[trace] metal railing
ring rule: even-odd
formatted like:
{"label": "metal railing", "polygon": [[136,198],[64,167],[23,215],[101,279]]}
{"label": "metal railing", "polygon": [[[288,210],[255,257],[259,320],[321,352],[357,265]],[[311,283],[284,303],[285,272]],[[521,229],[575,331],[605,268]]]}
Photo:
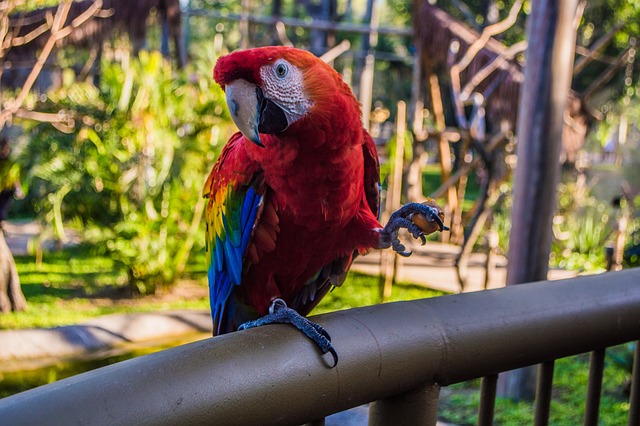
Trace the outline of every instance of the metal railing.
{"label": "metal railing", "polygon": [[[212,338],[115,364],[0,400],[0,423],[8,425],[71,424],[111,425],[240,424],[300,424],[370,402],[370,425],[435,425],[440,387],[484,376],[479,418],[483,424],[491,424],[497,373],[542,362],[535,424],[543,424],[549,413],[550,381],[554,359],[595,350],[588,399],[598,402],[600,389],[597,383],[602,374],[602,348],[640,339],[640,268],[623,271],[559,281],[528,284],[487,291],[353,309],[315,317],[331,334],[341,362],[334,369],[328,367],[332,360],[321,358],[316,346],[289,325],[269,326]],[[629,423],[637,426],[640,413],[639,368],[634,368]],[[597,422],[597,404],[587,402],[587,411],[595,410]]]}

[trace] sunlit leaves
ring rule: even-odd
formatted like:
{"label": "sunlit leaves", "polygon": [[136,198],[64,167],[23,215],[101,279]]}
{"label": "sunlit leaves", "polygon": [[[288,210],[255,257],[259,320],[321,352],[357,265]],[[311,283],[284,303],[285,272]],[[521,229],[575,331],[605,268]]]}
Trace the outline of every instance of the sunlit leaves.
{"label": "sunlit leaves", "polygon": [[211,141],[212,131],[226,138],[228,119],[225,114],[223,93],[210,77],[215,57],[211,55],[197,61],[184,73],[177,73],[160,54],[142,51],[138,59],[124,54],[120,62],[103,61],[99,87],[86,82],[73,82],[50,94],[41,108],[52,111],[63,109],[73,116],[76,127],[72,133],[63,134],[44,122],[30,127],[28,143],[22,158],[34,181],[33,201],[47,218],[54,214],[61,222],[76,217],[85,229],[102,229],[93,233],[92,241],[128,270],[130,285],[142,294],[151,291],[158,285],[172,282],[183,265],[192,246],[201,247],[190,223],[200,221],[194,213],[194,206],[200,202],[201,187],[213,161]]}

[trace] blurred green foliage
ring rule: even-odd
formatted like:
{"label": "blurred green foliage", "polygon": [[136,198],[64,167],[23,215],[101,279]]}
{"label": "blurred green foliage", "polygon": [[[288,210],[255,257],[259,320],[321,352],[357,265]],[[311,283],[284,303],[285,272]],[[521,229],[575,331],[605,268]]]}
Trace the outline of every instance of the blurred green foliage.
{"label": "blurred green foliage", "polygon": [[[80,323],[97,316],[116,313],[145,312],[173,309],[208,309],[209,301],[207,296],[204,267],[202,264],[189,261],[186,272],[189,281],[182,283],[181,287],[194,288],[201,287],[202,291],[189,297],[162,297],[169,292],[132,299],[128,296],[128,288],[123,286],[129,278],[124,267],[110,257],[100,254],[98,247],[85,244],[77,246],[69,247],[63,251],[47,253],[41,265],[37,265],[35,256],[15,256],[16,264],[20,277],[22,289],[29,303],[29,309],[9,315],[0,316],[0,329],[15,329],[45,327],[54,327]],[[179,294],[192,295],[186,291]]]}
{"label": "blurred green foliage", "polygon": [[40,109],[69,114],[74,126],[63,133],[46,123],[24,123],[28,141],[20,156],[31,183],[30,197],[43,223],[52,223],[56,237],[64,241],[66,237],[65,224],[72,219],[85,231],[85,237],[127,269],[131,290],[136,293],[152,293],[158,285],[173,282],[182,271],[192,247],[202,248],[200,223],[204,204],[201,194],[204,180],[231,127],[224,105],[224,94],[210,77],[216,55],[208,51],[184,72],[177,73],[159,54],[142,51],[138,59],[124,55],[120,61],[103,61],[99,86],[74,80],[71,74],[62,88],[49,94]]}
{"label": "blurred green foliage", "polygon": [[[20,178],[20,166],[16,162],[12,160],[9,154],[5,157],[0,152],[0,191],[9,190],[14,189],[16,182],[19,182]],[[0,141],[0,150],[3,146],[3,141]]]}
{"label": "blurred green foliage", "polygon": [[603,272],[606,266],[605,249],[607,241],[610,237],[613,229],[612,210],[608,205],[590,195],[587,189],[582,188],[570,177],[567,182],[563,182],[558,185],[556,217],[554,221],[554,237],[550,262],[553,266],[583,272]]}
{"label": "blurred green foliage", "polygon": [[632,206],[631,209],[636,212],[635,217],[632,219],[628,233],[629,237],[625,248],[624,259],[625,267],[640,267],[640,195],[635,197],[632,203],[627,203]]}
{"label": "blurred green foliage", "polygon": [[[156,54],[143,52],[138,60],[121,54],[118,60],[103,60],[100,85],[75,81],[74,73],[66,70],[62,89],[29,100],[29,105],[40,111],[67,114],[74,120],[70,128],[23,122],[29,140],[21,155],[22,177],[30,186],[29,198],[43,223],[51,223],[57,239],[66,240],[69,226],[82,229],[85,237],[127,269],[131,288],[136,292],[152,292],[160,283],[173,281],[180,272],[191,249],[203,250],[199,216],[202,206],[201,185],[223,142],[231,132],[221,92],[210,77],[216,53],[237,49],[239,42],[238,21],[193,15],[189,20],[190,50],[195,59],[184,73],[175,71]],[[604,261],[603,247],[612,227],[612,212],[602,201],[589,205],[564,205],[573,195],[571,188],[560,187],[559,201],[565,221],[555,225],[560,237],[554,244],[552,264],[580,270],[600,271]],[[377,60],[373,97],[391,110],[390,122],[394,117],[396,100],[410,97],[413,40],[409,37],[380,33],[376,52],[406,59],[398,61]],[[580,44],[589,45],[619,22],[625,22],[622,33],[605,53],[614,56],[627,46],[637,24],[640,10],[634,2],[610,0],[588,4],[579,32]],[[594,133],[598,148],[614,128],[621,113],[628,114],[630,123],[640,114],[635,95],[636,87],[620,77],[615,90],[607,93],[614,100],[605,104],[607,119]],[[353,48],[335,61],[336,69],[357,74],[365,35],[336,31],[334,43],[349,39]],[[381,26],[412,26],[411,2],[389,0],[381,4]],[[471,0],[465,3],[478,26],[487,25],[486,7],[492,3],[497,9],[499,20],[505,17],[514,1],[494,1]],[[191,0],[191,7],[216,11],[222,16],[241,13],[241,1]],[[347,5],[338,1],[337,12],[343,21],[361,22],[367,2],[360,1]],[[533,2],[526,1],[517,25],[497,37],[509,45],[524,38],[524,21]],[[249,31],[252,45],[279,43],[272,27],[252,24]],[[493,222],[505,252],[510,228],[508,200]],[[310,12],[301,3],[289,0],[281,2],[283,16],[307,19]],[[312,35],[310,30],[288,26],[286,35],[299,47],[309,47]],[[261,3],[252,3],[251,15],[268,16],[275,2],[268,0]],[[462,20],[468,19],[452,1],[440,0],[437,5]],[[582,72],[576,82],[581,87],[601,71],[595,66]],[[63,48],[64,64],[71,66],[78,52]],[[629,244],[640,239],[636,218],[631,227]],[[53,3],[35,0],[24,3],[28,9]],[[638,256],[630,252],[626,264],[639,264]],[[425,186],[432,191],[438,184]]]}
{"label": "blurred green foliage", "polygon": [[55,6],[59,4],[61,0],[29,0],[19,1],[13,0],[13,5],[10,5],[15,8],[15,10],[19,12],[24,11],[28,11],[41,8]]}

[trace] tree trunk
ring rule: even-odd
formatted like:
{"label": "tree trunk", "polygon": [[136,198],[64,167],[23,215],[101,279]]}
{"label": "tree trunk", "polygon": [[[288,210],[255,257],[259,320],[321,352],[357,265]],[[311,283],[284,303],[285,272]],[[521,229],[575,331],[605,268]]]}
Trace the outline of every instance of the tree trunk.
{"label": "tree trunk", "polygon": [[[555,210],[556,187],[560,170],[559,157],[562,140],[563,115],[571,83],[576,35],[575,18],[579,0],[554,1],[542,0],[532,3],[532,11],[527,23],[527,37],[529,44],[525,74],[520,100],[517,130],[518,141],[517,150],[518,164],[515,172],[512,223],[508,256],[507,285],[546,280],[552,235],[552,221]],[[533,393],[528,385],[532,382],[528,376],[532,373],[532,367],[525,371],[507,373],[500,376],[498,391],[500,395],[516,399],[531,397]]]}
{"label": "tree trunk", "polygon": [[0,227],[0,313],[7,313],[13,311],[24,311],[27,307],[27,303],[21,289],[18,274],[13,256],[4,238],[4,233]]}

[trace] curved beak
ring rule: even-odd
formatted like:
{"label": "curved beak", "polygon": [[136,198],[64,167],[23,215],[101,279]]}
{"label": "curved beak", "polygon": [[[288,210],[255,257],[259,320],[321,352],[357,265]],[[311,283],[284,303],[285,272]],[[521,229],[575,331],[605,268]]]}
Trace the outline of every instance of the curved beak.
{"label": "curved beak", "polygon": [[226,101],[230,111],[232,119],[242,134],[252,142],[261,147],[264,147],[260,139],[260,133],[267,134],[272,134],[284,131],[289,125],[287,117],[284,111],[274,102],[265,98],[261,88],[242,79],[238,79],[226,85],[225,89]]}

